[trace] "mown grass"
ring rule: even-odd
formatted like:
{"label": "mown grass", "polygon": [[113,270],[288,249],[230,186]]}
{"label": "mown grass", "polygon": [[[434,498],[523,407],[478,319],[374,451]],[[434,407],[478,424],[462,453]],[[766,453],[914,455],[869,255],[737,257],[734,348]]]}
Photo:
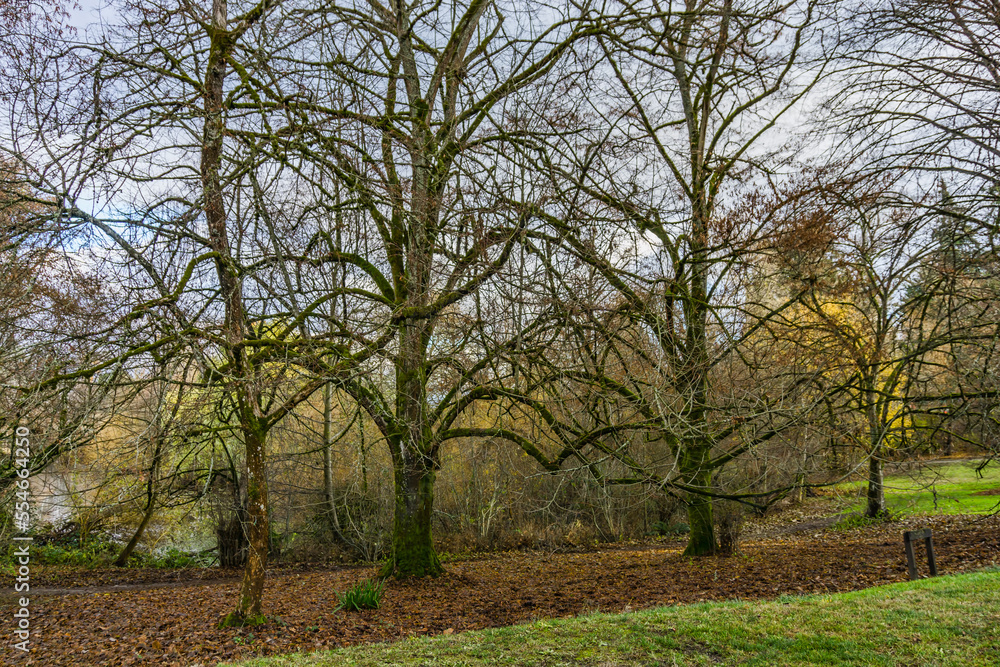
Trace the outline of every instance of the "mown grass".
{"label": "mown grass", "polygon": [[[1000,509],[1000,495],[975,495],[980,492],[1000,488],[1000,466],[992,464],[983,470],[981,478],[976,472],[978,461],[928,465],[912,471],[885,476],[886,502],[890,512],[919,515],[990,514]],[[852,482],[837,487],[848,494],[857,494],[859,500],[848,507],[846,511],[859,511],[864,509],[864,498],[867,482]]]}
{"label": "mown grass", "polygon": [[242,667],[295,667],[413,665],[467,666],[494,665],[601,665],[887,665],[994,666],[1000,664],[1000,568],[975,573],[910,582],[844,594],[780,598],[774,601],[711,603],[663,608],[619,615],[596,614],[496,629],[299,655],[278,656],[237,663]]}

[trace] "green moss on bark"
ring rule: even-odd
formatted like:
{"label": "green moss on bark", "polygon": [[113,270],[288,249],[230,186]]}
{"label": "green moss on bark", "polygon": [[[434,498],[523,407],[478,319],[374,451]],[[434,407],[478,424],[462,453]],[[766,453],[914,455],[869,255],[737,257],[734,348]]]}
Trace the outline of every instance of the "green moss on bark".
{"label": "green moss on bark", "polygon": [[711,498],[704,496],[695,496],[690,499],[688,506],[688,516],[690,528],[688,545],[683,553],[684,556],[698,556],[714,554],[719,550],[715,535],[712,505]]}
{"label": "green moss on bark", "polygon": [[231,628],[237,628],[262,625],[266,623],[267,619],[263,614],[251,615],[244,615],[237,611],[228,613],[218,624],[218,629]]}
{"label": "green moss on bark", "polygon": [[383,576],[392,575],[398,578],[409,577],[438,576],[444,572],[434,547],[431,527],[434,495],[433,491],[435,472],[427,469],[405,470],[396,469],[396,502],[392,553],[383,570]]}
{"label": "green moss on bark", "polygon": [[[718,545],[714,529],[712,497],[689,492],[687,502],[688,522],[690,527],[689,540],[683,556],[699,556],[718,553]],[[707,448],[693,447],[681,458],[682,472],[687,482],[691,487],[710,490],[712,482],[712,471],[707,465],[709,452]]]}

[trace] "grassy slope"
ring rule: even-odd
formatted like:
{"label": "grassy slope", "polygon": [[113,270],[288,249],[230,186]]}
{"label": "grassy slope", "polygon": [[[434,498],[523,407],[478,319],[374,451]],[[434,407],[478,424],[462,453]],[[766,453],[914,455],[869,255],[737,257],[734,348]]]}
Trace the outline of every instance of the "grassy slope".
{"label": "grassy slope", "polygon": [[1000,666],[1000,569],[970,574],[937,578],[836,595],[789,597],[767,602],[732,602],[671,607],[618,615],[599,614],[447,636],[414,639],[386,645],[362,646],[329,652],[275,657],[238,664],[248,667],[425,665],[589,665],[593,666],[628,665],[923,665]]}
{"label": "grassy slope", "polygon": [[[1000,488],[1000,466],[992,464],[982,471],[982,477],[978,477],[975,471],[978,461],[930,465],[917,471],[887,476],[885,480],[887,503],[891,511],[901,511],[909,515],[926,514],[985,514],[996,512],[1000,503],[1000,495],[974,495],[977,492]],[[863,497],[866,487],[865,482],[854,482],[839,486],[843,490],[854,492]],[[864,506],[864,501],[860,500],[850,506],[849,511],[860,511]]]}

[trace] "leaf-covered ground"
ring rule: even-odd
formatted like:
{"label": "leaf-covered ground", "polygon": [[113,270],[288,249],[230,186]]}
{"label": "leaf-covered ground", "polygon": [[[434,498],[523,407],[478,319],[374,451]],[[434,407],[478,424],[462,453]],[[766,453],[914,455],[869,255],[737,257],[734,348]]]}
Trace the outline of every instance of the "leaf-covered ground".
{"label": "leaf-covered ground", "polygon": [[[59,594],[35,594],[31,601],[32,652],[25,656],[4,642],[5,664],[66,665],[210,665],[219,660],[314,649],[504,625],[545,617],[560,617],[598,610],[610,612],[707,600],[771,598],[786,594],[853,590],[907,579],[901,531],[918,527],[932,526],[940,572],[952,573],[1000,563],[1000,517],[936,517],[847,532],[818,529],[744,543],[741,556],[682,559],[678,543],[614,547],[579,553],[510,552],[451,564],[440,579],[388,583],[381,609],[357,613],[336,611],[336,593],[375,573],[373,567],[317,571],[276,571],[269,580],[265,598],[266,612],[278,618],[264,626],[236,631],[215,629],[218,618],[230,609],[238,587],[238,581],[171,582],[166,574],[153,577],[152,587],[115,590],[110,586],[142,584],[142,575],[91,571],[54,581],[42,571],[32,583],[61,586]],[[12,601],[9,594],[0,600],[5,637],[12,637]],[[75,583],[96,585],[73,594],[65,594]]]}

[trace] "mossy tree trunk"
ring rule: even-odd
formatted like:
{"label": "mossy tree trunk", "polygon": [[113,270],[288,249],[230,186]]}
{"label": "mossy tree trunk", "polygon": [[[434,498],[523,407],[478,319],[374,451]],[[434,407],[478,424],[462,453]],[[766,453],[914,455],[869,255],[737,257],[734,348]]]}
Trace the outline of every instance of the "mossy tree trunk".
{"label": "mossy tree trunk", "polygon": [[[415,318],[400,327],[400,350],[397,360],[396,385],[396,432],[389,440],[394,468],[395,498],[392,551],[383,573],[400,577],[438,576],[443,570],[433,546],[432,523],[437,453],[427,407],[427,348],[433,328],[433,320]],[[429,257],[411,257],[412,286],[429,284]],[[410,293],[412,305],[421,306],[429,295],[425,288],[419,293]]]}
{"label": "mossy tree trunk", "polygon": [[[690,530],[688,543],[682,555],[687,556],[700,556],[713,554],[718,551],[718,542],[715,534],[712,497],[694,492],[687,494],[686,504]],[[688,446],[683,453],[680,461],[681,475],[687,485],[699,489],[710,490],[712,481],[712,470],[707,466],[709,451],[705,444]]]}
{"label": "mossy tree trunk", "polygon": [[236,614],[243,622],[255,622],[262,619],[262,600],[268,551],[269,526],[268,503],[268,492],[265,459],[265,430],[253,422],[244,432],[247,463],[246,535],[247,539],[247,559],[242,577],[240,594]]}
{"label": "mossy tree trunk", "polygon": [[264,2],[238,20],[235,30],[229,27],[227,0],[213,0],[209,35],[211,39],[204,74],[204,119],[200,169],[204,209],[210,245],[215,254],[215,267],[225,311],[223,330],[229,377],[245,451],[247,471],[247,494],[245,507],[247,547],[247,556],[236,610],[223,619],[223,625],[242,625],[262,622],[262,602],[269,537],[267,488],[265,458],[265,439],[270,424],[261,411],[259,379],[245,347],[247,316],[237,258],[233,254],[229,236],[228,215],[223,189],[224,138],[227,134],[224,95],[227,71],[237,38],[263,16],[270,3]]}
{"label": "mossy tree trunk", "polygon": [[393,531],[392,552],[385,571],[399,577],[437,576],[444,571],[433,545],[432,528],[435,473],[433,467],[420,464],[406,467],[397,467],[395,471],[395,513]]}

